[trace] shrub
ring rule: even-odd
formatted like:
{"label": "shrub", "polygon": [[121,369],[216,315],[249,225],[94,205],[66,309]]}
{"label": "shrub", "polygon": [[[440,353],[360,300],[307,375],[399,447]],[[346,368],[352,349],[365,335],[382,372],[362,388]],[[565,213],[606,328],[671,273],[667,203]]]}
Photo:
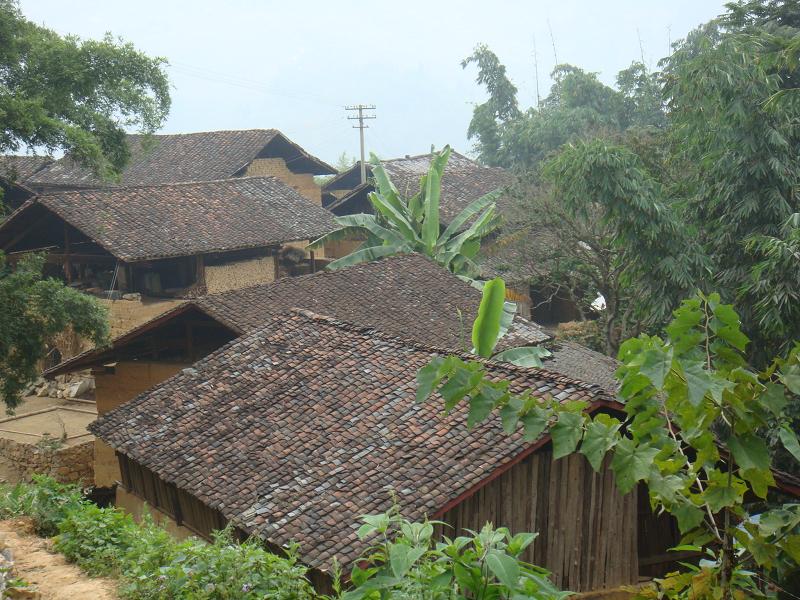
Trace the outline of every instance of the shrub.
{"label": "shrub", "polygon": [[[293,552],[286,558],[267,552],[256,540],[238,543],[233,540],[229,529],[215,533],[213,543],[207,544],[193,538],[177,544],[169,550],[162,566],[148,574],[149,569],[141,569],[130,563],[130,570],[124,574],[126,581],[121,590],[124,596],[131,600],[303,600],[315,598],[313,591],[305,576],[306,569],[298,563]],[[144,552],[153,567],[160,560],[152,554],[152,547],[148,544],[149,551]]]}
{"label": "shrub", "polygon": [[20,483],[0,493],[0,518],[10,518],[25,516],[32,518],[36,533],[41,536],[48,537],[55,535],[58,531],[58,525],[66,516],[69,511],[87,503],[80,487],[72,484],[62,484],[50,477],[42,475],[33,475],[33,483],[29,484]]}
{"label": "shrub", "polygon": [[76,563],[92,575],[107,575],[120,572],[122,560],[141,532],[130,515],[116,508],[101,508],[89,503],[84,503],[69,510],[58,526],[59,534],[55,539],[55,548],[69,560]]}

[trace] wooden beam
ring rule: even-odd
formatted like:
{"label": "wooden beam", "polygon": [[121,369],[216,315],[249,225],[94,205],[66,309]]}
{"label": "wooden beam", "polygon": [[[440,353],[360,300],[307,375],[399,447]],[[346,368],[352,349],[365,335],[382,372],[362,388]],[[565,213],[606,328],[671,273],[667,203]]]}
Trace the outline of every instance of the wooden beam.
{"label": "wooden beam", "polygon": [[16,244],[20,241],[39,224],[35,222],[24,228],[24,229],[10,240],[4,244],[1,249],[6,250]]}
{"label": "wooden beam", "polygon": [[57,253],[53,252],[46,255],[46,262],[56,264],[62,264],[69,259],[70,262],[79,263],[108,264],[112,265],[116,264],[117,260],[115,256],[109,255],[83,254],[80,253],[72,254]]}
{"label": "wooden beam", "polygon": [[64,255],[65,255],[64,262],[64,269],[66,278],[68,285],[72,280],[71,265],[69,256],[70,252],[70,245],[68,225],[65,221],[63,225],[64,235],[64,246],[65,250]]}

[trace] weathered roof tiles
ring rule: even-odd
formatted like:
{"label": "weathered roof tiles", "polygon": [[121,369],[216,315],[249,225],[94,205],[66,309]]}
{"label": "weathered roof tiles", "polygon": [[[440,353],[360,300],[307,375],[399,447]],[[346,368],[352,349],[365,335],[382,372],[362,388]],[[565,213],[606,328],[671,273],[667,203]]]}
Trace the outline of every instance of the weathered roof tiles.
{"label": "weathered roof tiles", "polygon": [[28,218],[24,213],[35,210],[37,204],[55,214],[99,244],[116,257],[129,262],[267,246],[293,241],[316,238],[336,228],[332,215],[278,179],[271,177],[249,177],[210,181],[160,185],[81,190],[41,195],[30,200],[6,220],[0,228],[0,240],[15,228],[15,221]]}
{"label": "weathered roof tiles", "polygon": [[[280,315],[262,327],[234,341],[166,382],[99,418],[90,429],[110,445],[204,502],[238,525],[276,545],[300,542],[302,559],[313,567],[328,569],[334,556],[346,565],[364,550],[356,535],[359,515],[387,510],[392,505],[391,489],[410,520],[433,514],[531,446],[518,433],[508,437],[497,419],[490,419],[468,431],[462,409],[443,418],[440,398],[421,405],[415,404],[415,372],[441,350],[301,311]],[[613,399],[599,388],[546,371],[487,363],[492,376],[511,380],[513,392],[528,390],[567,399],[602,403]]]}

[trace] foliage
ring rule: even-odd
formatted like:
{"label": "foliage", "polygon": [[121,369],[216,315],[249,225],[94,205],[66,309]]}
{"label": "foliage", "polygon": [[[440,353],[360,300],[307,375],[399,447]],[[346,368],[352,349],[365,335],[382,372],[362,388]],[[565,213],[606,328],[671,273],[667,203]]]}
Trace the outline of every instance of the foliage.
{"label": "foliage", "polygon": [[552,191],[540,200],[548,206],[543,218],[550,230],[552,245],[545,250],[571,270],[581,274],[579,281],[585,286],[590,282],[590,290],[604,297],[606,308],[601,312],[607,353],[615,354],[621,340],[662,323],[691,288],[706,264],[701,250],[692,240],[692,231],[683,226],[666,201],[663,186],[652,176],[639,156],[623,145],[612,144],[599,140],[570,144],[544,165],[543,174],[552,184]]}
{"label": "foliage", "polygon": [[541,162],[566,143],[617,134],[632,128],[664,127],[666,121],[657,75],[652,73],[641,63],[635,63],[618,74],[616,90],[600,82],[596,75],[569,64],[558,64],[550,75],[554,82],[549,94],[536,106],[521,112],[518,106],[517,89],[506,75],[506,68],[487,46],[479,45],[461,64],[465,68],[474,63],[478,68],[477,83],[486,87],[490,99],[475,107],[468,131],[468,137],[476,140],[475,149],[480,160],[490,166],[516,167],[525,170],[535,170]]}
{"label": "foliage", "polygon": [[469,531],[470,535],[450,539],[446,537],[440,542],[435,541],[434,528],[439,522],[414,523],[404,520],[395,509],[388,513],[366,516],[358,533],[361,540],[374,540],[372,545],[352,572],[353,589],[341,595],[342,600],[376,600],[385,598],[395,600],[450,600],[470,598],[475,600],[535,598],[539,600],[560,599],[570,596],[569,592],[558,591],[549,580],[547,571],[522,561],[519,556],[535,539],[535,534],[523,533],[513,535],[505,528],[494,529],[488,522],[480,532]]}
{"label": "foliage", "polygon": [[[267,552],[255,539],[236,544],[230,530],[215,532],[212,544],[193,539],[175,544],[170,560],[156,571],[141,574],[136,579],[128,578],[129,584],[125,588],[125,597],[137,600],[215,600],[221,599],[262,600],[300,600],[313,597],[313,592],[305,576],[306,569],[297,562],[295,551],[291,550],[286,558]],[[129,568],[138,569],[135,560],[136,556],[129,553],[126,562],[135,559],[123,572],[123,577],[129,573]]]}
{"label": "foliage", "polygon": [[402,197],[373,153],[371,160],[376,189],[368,197],[375,214],[359,214],[335,217],[340,228],[311,243],[309,249],[319,248],[327,242],[362,236],[367,240],[354,252],[330,263],[328,268],[335,269],[392,255],[413,252],[422,253],[454,273],[473,278],[478,270],[473,261],[480,248],[481,240],[492,232],[498,225],[495,202],[500,194],[499,190],[488,194],[470,203],[442,230],[439,209],[441,181],[451,150],[448,145],[441,152],[433,153],[428,173],[421,178],[419,192],[408,198]]}
{"label": "foliage", "polygon": [[800,462],[800,446],[784,412],[790,394],[800,393],[800,344],[796,345],[787,358],[775,360],[767,370],[758,373],[748,365],[743,355],[749,341],[732,306],[721,303],[717,293],[684,301],[666,330],[666,339],[645,335],[626,341],[620,348],[619,395],[624,404],[624,421],[605,413],[588,416],[586,402],[559,403],[553,399],[508,393],[508,381],[488,381],[485,365],[451,356],[436,358],[418,372],[418,401],[424,401],[436,390],[443,399],[446,412],[453,410],[462,400],[468,404],[468,426],[473,426],[497,410],[508,434],[522,426],[526,440],[533,441],[549,428],[555,460],[578,450],[597,472],[607,454],[611,456],[610,465],[621,493],[628,493],[640,482],[646,483],[654,510],[669,512],[676,520],[686,542],[702,549],[720,547],[718,582],[724,598],[729,598],[736,565],[753,565],[772,572],[784,563],[800,563],[800,504],[765,511],[756,519],[747,511],[746,496],[766,499],[769,488],[775,485],[767,443],[758,433],[767,427],[780,432],[779,438],[788,452]]}
{"label": "foliage", "polygon": [[138,533],[137,529],[130,515],[115,508],[100,508],[90,502],[73,507],[66,513],[65,518],[58,523],[59,534],[55,539],[55,549],[65,555],[68,560],[77,564],[91,575],[107,575],[117,572],[121,566],[120,561],[132,544]]}
{"label": "foliage", "polygon": [[19,11],[16,0],[0,0],[0,112],[4,129],[0,134],[0,152],[16,151],[21,147],[65,150],[78,161],[91,167],[104,178],[116,176],[129,158],[124,128],[137,127],[144,133],[153,132],[161,126],[170,108],[168,81],[163,69],[165,61],[159,58],[150,58],[138,51],[130,44],[115,40],[109,34],[102,40],[81,40],[75,36],[63,37],[26,19]]}
{"label": "foliage", "polygon": [[46,355],[48,343],[59,333],[71,328],[76,335],[88,338],[98,345],[103,344],[109,335],[106,311],[94,298],[75,290],[52,278],[43,278],[44,256],[32,254],[21,259],[13,269],[7,264],[4,256],[0,253],[0,304],[3,308],[0,314],[0,395],[8,408],[12,409],[19,404],[21,391],[39,375],[38,364]]}
{"label": "foliage", "polygon": [[17,484],[4,490],[0,494],[0,518],[6,519],[22,516],[30,517],[33,521],[35,531],[42,536],[51,536],[57,533],[58,525],[70,511],[84,505],[82,490],[78,486],[67,484],[61,484],[51,477],[40,475],[34,475],[32,484]]}
{"label": "foliage", "polygon": [[[685,209],[685,220],[700,225],[701,238],[713,262],[713,284],[727,300],[738,300],[746,332],[753,340],[753,360],[764,366],[773,355],[784,352],[798,328],[784,285],[777,289],[750,284],[764,269],[764,254],[771,252],[764,241],[781,237],[781,229],[792,214],[800,211],[796,188],[800,173],[800,132],[797,121],[797,89],[800,84],[800,72],[792,50],[797,41],[800,12],[794,3],[750,2],[729,5],[729,15],[686,39],[664,63],[665,91],[667,97],[676,159],[683,168],[681,196]],[[797,278],[797,264],[771,260],[770,276],[772,284]]]}

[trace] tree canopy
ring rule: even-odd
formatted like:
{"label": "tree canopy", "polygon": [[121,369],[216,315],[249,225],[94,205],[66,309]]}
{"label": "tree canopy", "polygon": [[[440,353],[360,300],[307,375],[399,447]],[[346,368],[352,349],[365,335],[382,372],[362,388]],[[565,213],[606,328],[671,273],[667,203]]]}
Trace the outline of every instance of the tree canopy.
{"label": "tree canopy", "polygon": [[0,133],[0,152],[6,153],[26,149],[63,150],[104,177],[113,179],[130,158],[124,131],[134,127],[143,133],[153,132],[161,126],[170,108],[169,84],[164,69],[165,59],[149,57],[135,49],[133,45],[107,36],[101,40],[82,40],[75,36],[61,36],[26,19],[20,11],[15,0],[0,0],[0,121],[4,129]]}
{"label": "tree canopy", "polygon": [[40,363],[46,356],[48,345],[58,333],[71,329],[76,335],[87,338],[99,345],[106,341],[109,329],[106,312],[93,297],[65,286],[61,281],[41,276],[45,258],[40,255],[30,255],[20,260],[13,270],[8,264],[4,255],[0,254],[0,369],[0,394],[7,408],[12,409],[20,403],[23,389],[38,376]]}

